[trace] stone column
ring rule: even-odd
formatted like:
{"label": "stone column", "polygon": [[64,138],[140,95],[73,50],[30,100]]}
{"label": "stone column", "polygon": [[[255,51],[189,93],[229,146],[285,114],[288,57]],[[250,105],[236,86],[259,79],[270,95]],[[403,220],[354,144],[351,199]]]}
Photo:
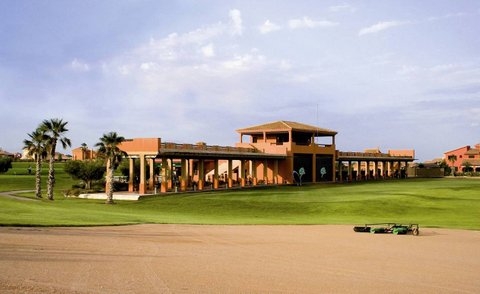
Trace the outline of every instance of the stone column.
{"label": "stone column", "polygon": [[188,173],[187,164],[187,160],[183,158],[181,160],[181,180],[180,187],[181,191],[186,191],[188,178],[189,174]]}
{"label": "stone column", "polygon": [[348,179],[350,182],[353,180],[352,176],[353,178],[352,171],[352,162],[350,161],[348,161]]}
{"label": "stone column", "polygon": [[338,167],[338,171],[339,177],[338,177],[340,182],[343,182],[343,163],[340,161],[339,160],[337,165]]}
{"label": "stone column", "polygon": [[278,176],[278,161],[276,158],[274,161],[273,174],[273,178],[274,184],[278,184],[279,183]]}
{"label": "stone column", "polygon": [[336,168],[335,167],[335,156],[333,156],[332,159],[332,181],[334,182],[336,181],[335,172]]}
{"label": "stone column", "polygon": [[257,165],[256,160],[252,160],[251,163],[252,167],[251,165],[252,173],[252,179],[253,183],[252,183],[255,187],[257,184]]}
{"label": "stone column", "polygon": [[134,184],[135,174],[134,163],[135,159],[130,157],[129,160],[129,172],[128,187],[128,191],[130,192],[134,192],[135,190]]}
{"label": "stone column", "polygon": [[219,182],[218,178],[219,176],[218,171],[219,173],[219,164],[218,159],[215,159],[214,162],[214,170],[213,181],[213,185],[214,189],[218,189]]}
{"label": "stone column", "polygon": [[141,154],[139,155],[140,165],[140,177],[139,190],[139,194],[145,194],[146,192],[147,185],[146,180],[146,163],[145,154]]}
{"label": "stone column", "polygon": [[367,165],[365,167],[365,178],[368,180],[370,180],[370,162],[371,161],[367,160]]}
{"label": "stone column", "polygon": [[167,159],[164,157],[162,157],[161,169],[160,174],[161,172],[161,191],[162,193],[166,193],[168,190],[168,185],[167,172],[168,166]]}
{"label": "stone column", "polygon": [[154,168],[155,158],[153,157],[152,156],[149,160],[150,169],[149,167],[150,173],[149,184],[149,188],[152,192],[155,188],[155,175]]}
{"label": "stone column", "polygon": [[232,174],[233,174],[232,170],[233,168],[233,164],[232,159],[228,159],[228,167],[227,172],[228,182],[228,186],[230,189],[233,185]]}
{"label": "stone column", "polygon": [[266,158],[263,162],[263,180],[265,185],[268,185],[268,162]]}
{"label": "stone column", "polygon": [[198,166],[199,170],[198,189],[200,190],[203,190],[204,188],[205,172],[204,174],[204,159],[201,159],[200,158]]}
{"label": "stone column", "polygon": [[362,161],[358,160],[357,169],[357,180],[361,180],[361,162]]}
{"label": "stone column", "polygon": [[240,161],[240,186],[243,187],[245,186],[246,179],[245,166],[245,161],[246,160],[242,159]]}
{"label": "stone column", "polygon": [[174,187],[174,176],[173,178],[174,172],[173,174],[174,168],[173,160],[171,157],[169,160],[170,162],[170,166],[169,164],[170,169],[169,176],[170,174],[168,181],[168,187],[169,189],[173,189]]}

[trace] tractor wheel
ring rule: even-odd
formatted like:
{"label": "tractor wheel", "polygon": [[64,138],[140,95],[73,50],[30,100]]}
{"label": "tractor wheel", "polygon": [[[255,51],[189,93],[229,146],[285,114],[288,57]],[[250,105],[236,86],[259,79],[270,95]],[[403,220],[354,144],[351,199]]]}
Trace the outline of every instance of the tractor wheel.
{"label": "tractor wheel", "polygon": [[418,228],[414,228],[412,231],[413,235],[417,236],[419,233],[419,229]]}
{"label": "tractor wheel", "polygon": [[372,228],[368,227],[364,227],[356,226],[355,228],[354,226],[354,231],[357,232],[370,232],[370,229]]}

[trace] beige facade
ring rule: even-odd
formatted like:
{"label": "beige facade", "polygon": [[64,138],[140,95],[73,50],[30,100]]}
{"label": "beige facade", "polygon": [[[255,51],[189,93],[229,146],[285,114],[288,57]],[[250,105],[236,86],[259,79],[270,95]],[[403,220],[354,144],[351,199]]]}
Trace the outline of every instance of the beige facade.
{"label": "beige facade", "polygon": [[[310,182],[333,181],[335,178],[335,136],[337,132],[326,129],[295,122],[287,121],[279,121],[260,125],[237,130],[240,135],[240,142],[235,145],[238,147],[252,147],[261,152],[286,156],[286,159],[278,163],[278,183],[293,183],[298,174],[303,182]],[[262,173],[265,168],[267,172],[267,180],[269,177],[269,171],[273,169],[267,165],[269,164],[261,162],[255,165],[257,173]]]}
{"label": "beige facade", "polygon": [[[194,144],[182,144],[162,142],[160,138],[142,138],[128,139],[118,147],[127,153],[129,162],[129,191],[141,194],[174,191],[203,190],[261,185],[330,182],[360,179],[380,178],[380,175],[392,175],[414,160],[414,150],[389,150],[388,154],[377,152],[342,152],[336,150],[335,141],[336,131],[290,121],[277,121],[236,130],[239,135],[239,142],[234,146],[210,146],[202,142]],[[95,157],[95,152],[76,148],[73,152],[74,159],[86,159]],[[134,167],[137,160],[140,164],[140,174],[135,174]],[[361,177],[363,169],[367,176]]]}
{"label": "beige facade", "polygon": [[72,160],[88,160],[95,159],[97,155],[96,152],[88,148],[81,147],[77,147],[79,148],[72,149]]}

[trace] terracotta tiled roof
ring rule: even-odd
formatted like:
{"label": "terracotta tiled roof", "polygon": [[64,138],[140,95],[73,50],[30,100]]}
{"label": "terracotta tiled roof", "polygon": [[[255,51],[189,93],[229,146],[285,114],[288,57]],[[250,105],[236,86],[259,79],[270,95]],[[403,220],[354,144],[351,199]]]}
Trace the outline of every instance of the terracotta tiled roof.
{"label": "terracotta tiled roof", "polygon": [[476,155],[480,154],[480,151],[476,149],[471,149],[467,151],[466,150],[465,155]]}
{"label": "terracotta tiled roof", "polygon": [[464,165],[468,162],[471,165],[476,166],[480,166],[480,159],[465,159],[462,161],[462,165]]}
{"label": "terracotta tiled roof", "polygon": [[327,129],[309,125],[296,122],[289,121],[285,121],[277,121],[259,125],[249,127],[237,130],[237,132],[242,133],[254,133],[266,131],[291,131],[289,130],[298,131],[310,132],[314,133],[317,132],[320,134],[334,135],[338,132],[331,130]]}
{"label": "terracotta tiled roof", "polygon": [[471,146],[467,145],[462,147],[461,147],[448,151],[443,154],[446,154],[451,153],[459,150],[464,149],[468,150],[470,147]]}
{"label": "terracotta tiled roof", "polygon": [[379,153],[377,154],[381,153],[380,149],[377,147],[378,148],[366,149],[363,151],[366,153]]}
{"label": "terracotta tiled roof", "polygon": [[8,152],[0,149],[0,156],[14,156],[14,154]]}

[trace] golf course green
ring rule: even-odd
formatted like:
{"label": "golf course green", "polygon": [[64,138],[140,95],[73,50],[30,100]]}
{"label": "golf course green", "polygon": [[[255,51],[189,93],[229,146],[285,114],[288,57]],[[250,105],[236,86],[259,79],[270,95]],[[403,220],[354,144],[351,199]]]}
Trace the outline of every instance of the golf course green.
{"label": "golf course green", "polygon": [[[417,223],[422,227],[435,227],[480,230],[480,178],[456,178],[412,179],[343,183],[335,183],[298,186],[276,186],[208,192],[188,193],[176,193],[146,197],[138,201],[116,201],[116,205],[106,205],[103,200],[88,200],[62,196],[62,192],[78,182],[64,173],[62,163],[57,163],[56,174],[55,201],[35,199],[33,191],[35,183],[34,172],[28,174],[28,166],[33,164],[22,162],[13,162],[13,168],[0,176],[0,192],[13,191],[32,191],[14,194],[18,197],[0,196],[0,226],[72,226],[117,225],[148,223],[193,224],[279,224],[287,225],[306,224],[358,224],[387,222],[406,223]],[[42,172],[42,188],[45,195],[47,166]]]}

